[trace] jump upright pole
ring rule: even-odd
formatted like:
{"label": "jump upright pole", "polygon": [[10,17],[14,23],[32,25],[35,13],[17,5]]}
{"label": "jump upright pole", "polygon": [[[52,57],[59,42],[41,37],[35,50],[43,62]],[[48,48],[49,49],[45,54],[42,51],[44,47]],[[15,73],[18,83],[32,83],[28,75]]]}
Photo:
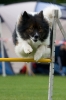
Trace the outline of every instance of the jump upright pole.
{"label": "jump upright pole", "polygon": [[52,48],[52,57],[51,58],[52,60],[50,64],[51,64],[50,69],[49,82],[48,96],[48,100],[52,100],[53,92],[53,84],[54,72],[54,68],[55,54],[55,44],[56,30],[56,23],[57,23],[63,35],[65,40],[66,40],[66,33],[63,28],[59,19],[58,18],[58,10],[55,10],[54,12],[55,16],[54,17],[53,30],[53,35]]}
{"label": "jump upright pole", "polygon": [[48,96],[48,100],[52,100],[53,92],[53,84],[54,72],[54,68],[55,56],[55,44],[56,32],[56,20],[58,17],[58,10],[55,10],[54,12],[55,16],[54,14],[53,28],[53,32],[52,45],[52,51],[51,55],[53,56],[51,56],[52,62],[50,64],[50,68],[49,79],[49,83]]}
{"label": "jump upright pole", "polygon": [[[1,39],[0,43],[1,51],[1,55],[3,59],[4,56],[4,49],[3,40]],[[6,74],[5,67],[5,63],[6,62],[2,61],[2,74],[5,78]],[[1,20],[1,16],[0,19],[0,38],[3,38],[2,37],[2,27]]]}

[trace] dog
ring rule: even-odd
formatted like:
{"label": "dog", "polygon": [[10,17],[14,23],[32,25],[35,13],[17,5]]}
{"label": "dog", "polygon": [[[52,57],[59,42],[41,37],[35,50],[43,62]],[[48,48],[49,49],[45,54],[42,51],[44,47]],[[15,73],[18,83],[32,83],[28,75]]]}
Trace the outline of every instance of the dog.
{"label": "dog", "polygon": [[37,61],[42,58],[50,58],[51,54],[52,41],[53,29],[54,12],[54,10],[58,10],[58,18],[60,18],[62,14],[61,15],[61,11],[59,7],[51,5],[52,6],[47,7],[43,10],[39,12],[29,12],[25,11],[19,15],[19,16],[16,22],[15,29],[13,35],[13,41],[15,45],[15,51],[18,56],[21,57],[26,58],[24,57],[30,58],[28,57],[33,57],[35,61]]}

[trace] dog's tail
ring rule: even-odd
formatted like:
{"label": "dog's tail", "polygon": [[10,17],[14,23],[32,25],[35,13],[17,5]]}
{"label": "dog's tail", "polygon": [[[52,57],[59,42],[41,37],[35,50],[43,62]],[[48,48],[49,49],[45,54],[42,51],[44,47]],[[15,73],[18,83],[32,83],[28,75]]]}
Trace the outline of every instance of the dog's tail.
{"label": "dog's tail", "polygon": [[54,14],[54,10],[58,10],[58,17],[59,19],[62,15],[62,13],[60,7],[59,7],[55,5],[50,4],[52,5],[50,6],[45,8],[43,11],[44,18],[46,18],[50,25],[51,26],[53,22]]}

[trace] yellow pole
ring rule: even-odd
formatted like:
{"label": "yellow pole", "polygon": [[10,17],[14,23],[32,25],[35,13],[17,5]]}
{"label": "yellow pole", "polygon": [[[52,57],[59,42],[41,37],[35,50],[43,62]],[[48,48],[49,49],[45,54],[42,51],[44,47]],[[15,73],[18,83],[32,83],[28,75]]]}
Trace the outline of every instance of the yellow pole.
{"label": "yellow pole", "polygon": [[0,62],[4,61],[5,62],[39,62],[46,63],[50,63],[51,61],[51,59],[45,59],[43,58],[37,61],[36,61],[32,58],[0,58]]}

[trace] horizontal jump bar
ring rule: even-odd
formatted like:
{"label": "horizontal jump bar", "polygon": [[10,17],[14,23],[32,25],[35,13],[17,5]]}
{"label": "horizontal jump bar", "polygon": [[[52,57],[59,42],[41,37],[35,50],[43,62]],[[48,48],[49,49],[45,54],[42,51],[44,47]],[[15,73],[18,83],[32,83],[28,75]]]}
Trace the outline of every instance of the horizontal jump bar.
{"label": "horizontal jump bar", "polygon": [[43,58],[37,61],[36,61],[32,58],[0,58],[0,62],[39,62],[46,63],[50,63],[51,61],[51,59],[45,59]]}

